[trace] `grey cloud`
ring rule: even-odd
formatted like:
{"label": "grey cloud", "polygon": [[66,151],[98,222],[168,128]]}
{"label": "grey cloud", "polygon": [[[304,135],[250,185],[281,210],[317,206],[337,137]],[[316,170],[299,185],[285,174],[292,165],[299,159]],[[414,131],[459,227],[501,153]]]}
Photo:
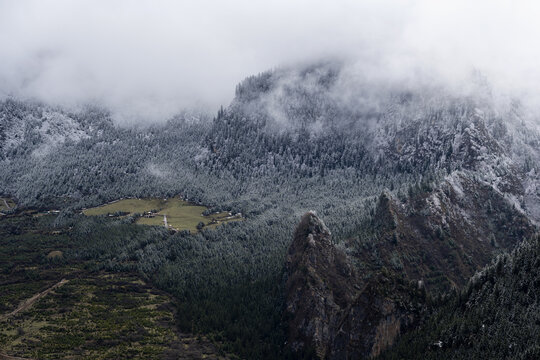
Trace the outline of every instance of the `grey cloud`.
{"label": "grey cloud", "polygon": [[497,1],[389,1],[262,1],[254,0],[212,1],[208,0],[190,1],[23,0],[17,1],[0,0],[0,95],[33,98],[57,104],[72,105],[96,102],[110,108],[120,122],[144,122],[164,120],[184,108],[206,108],[213,112],[221,104],[227,104],[233,96],[235,84],[246,76],[278,66],[311,61],[327,57],[345,58],[368,81],[399,81],[406,83],[437,81],[456,88],[463,88],[473,68],[480,69],[499,90],[521,95],[540,105],[537,85],[540,81],[540,71],[536,63],[540,55],[540,48],[536,44],[540,34],[540,5],[532,1],[513,2]]}

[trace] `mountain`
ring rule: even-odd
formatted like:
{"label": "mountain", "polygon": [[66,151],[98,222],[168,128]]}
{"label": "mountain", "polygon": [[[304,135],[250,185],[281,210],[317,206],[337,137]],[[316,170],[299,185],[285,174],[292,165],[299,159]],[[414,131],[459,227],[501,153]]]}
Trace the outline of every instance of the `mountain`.
{"label": "mountain", "polygon": [[0,131],[1,142],[0,147],[2,158],[11,158],[29,153],[30,157],[41,158],[47,155],[66,142],[78,142],[91,136],[93,132],[99,131],[94,124],[86,123],[82,120],[64,113],[56,109],[39,106],[28,103],[8,99],[2,103],[0,119],[1,124]]}
{"label": "mountain", "polygon": [[[480,109],[465,99],[448,107],[439,99],[437,110],[425,116],[420,103],[412,107],[418,119],[402,121],[402,129],[387,130],[384,126],[376,127],[372,139],[381,134],[381,142],[377,144],[367,142],[366,148],[384,154],[375,161],[383,168],[390,167],[399,172],[412,170],[429,175],[431,169],[446,168],[446,174],[435,176],[435,180],[410,186],[406,193],[383,191],[379,196],[362,236],[352,237],[340,243],[341,250],[332,245],[329,230],[310,232],[306,223],[320,224],[320,220],[309,213],[302,218],[291,246],[287,263],[289,277],[286,292],[289,321],[289,343],[295,351],[329,359],[360,358],[379,355],[405,333],[428,317],[429,300],[425,298],[427,291],[430,296],[462,289],[470,277],[489,263],[498,252],[511,250],[522,241],[531,238],[536,231],[538,192],[531,189],[530,184],[537,184],[536,170],[529,167],[538,160],[537,133],[524,135],[523,123],[515,125],[515,110],[505,122],[497,116],[493,108]],[[396,124],[383,115],[378,121]],[[326,227],[318,224],[315,229]]]}
{"label": "mountain", "polygon": [[[281,68],[249,77],[237,86],[234,100],[214,116],[181,114],[160,125],[127,127],[117,126],[109,112],[93,107],[70,110],[34,102],[4,99],[0,106],[0,195],[14,199],[21,210],[60,210],[52,224],[75,239],[80,249],[71,256],[94,261],[101,270],[131,270],[177,299],[178,325],[222,342],[226,352],[249,358],[319,357],[336,359],[378,356],[400,348],[401,340],[422,329],[443,310],[438,301],[468,289],[470,279],[496,258],[523,246],[536,233],[540,217],[540,133],[535,116],[518,100],[496,95],[481,77],[473,77],[467,91],[457,91],[432,83],[406,84],[370,79],[343,63],[319,63],[308,66]],[[142,229],[129,218],[87,218],[80,210],[125,197],[176,197],[209,207],[208,213],[223,211],[242,213],[244,220],[194,233],[170,233],[158,228]]]}
{"label": "mountain", "polygon": [[[380,195],[370,226],[375,230],[370,242],[364,240],[359,244],[354,238],[341,249],[318,249],[317,256],[328,259],[335,259],[334,251],[341,251],[343,261],[362,275],[344,276],[337,285],[331,280],[333,271],[322,265],[322,261],[315,260],[313,266],[323,280],[319,288],[346,292],[348,300],[328,321],[335,328],[330,332],[339,338],[327,339],[323,346],[328,348],[320,358],[357,358],[377,355],[395,340],[404,330],[412,327],[427,310],[426,290],[432,295],[449,290],[461,289],[475,272],[490,262],[496,252],[511,249],[522,240],[531,237],[537,229],[530,220],[489,187],[475,183],[466,178],[450,177],[441,182],[439,188],[415,190],[404,204],[387,192]],[[299,277],[299,269],[304,269],[307,265],[296,262],[291,273],[293,277]],[[298,296],[303,305],[312,311],[318,307],[303,303],[310,297]],[[298,253],[297,236],[289,250],[290,254]],[[318,299],[333,299],[331,295],[318,291]],[[298,321],[290,325],[292,335],[297,331]],[[311,284],[311,278],[304,278],[300,282]],[[286,293],[289,299],[295,293],[290,289]],[[316,319],[317,314],[311,314],[305,318]],[[313,259],[311,254],[305,258]],[[455,186],[462,192],[457,193]],[[349,291],[352,284],[354,289]]]}
{"label": "mountain", "polygon": [[[461,289],[476,271],[489,263],[497,249],[511,249],[522,240],[532,236],[537,228],[525,216],[504,201],[484,189],[464,187],[463,191],[476,201],[455,200],[456,194],[450,190],[447,181],[442,184],[449,194],[448,198],[440,189],[419,192],[405,206],[384,193],[380,196],[372,225],[378,233],[369,243],[347,245],[353,250],[338,248],[332,240],[329,230],[314,213],[306,213],[297,227],[292,244],[289,248],[287,264],[288,278],[285,292],[286,296],[290,347],[299,354],[311,354],[323,359],[365,358],[378,355],[394,343],[398,336],[415,327],[425,317],[431,304],[425,293],[435,296],[438,292]],[[436,201],[437,208],[433,203],[437,196],[443,197],[443,201]],[[491,233],[491,241],[484,236]],[[491,208],[484,209],[489,202]]]}
{"label": "mountain", "polygon": [[289,346],[298,354],[307,358],[317,357],[323,359],[362,358],[378,354],[383,349],[392,344],[402,329],[413,326],[423,310],[422,300],[425,296],[425,289],[411,285],[400,278],[383,271],[368,279],[363,279],[343,251],[337,248],[333,242],[330,232],[321,220],[312,212],[308,212],[302,218],[295,232],[293,243],[289,249],[287,262],[288,278],[286,286],[286,315],[289,325]]}

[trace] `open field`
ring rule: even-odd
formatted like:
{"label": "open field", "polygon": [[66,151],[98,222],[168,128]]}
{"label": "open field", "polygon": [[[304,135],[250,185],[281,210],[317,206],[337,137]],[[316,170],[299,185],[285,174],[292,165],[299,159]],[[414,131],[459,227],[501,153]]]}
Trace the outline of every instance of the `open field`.
{"label": "open field", "polygon": [[[105,215],[119,213],[130,213],[130,214],[147,212],[153,210],[163,209],[166,205],[168,201],[163,199],[158,199],[154,198],[150,199],[141,199],[132,198],[128,199],[124,199],[96,207],[84,210],[83,213],[88,216]],[[182,201],[178,199],[171,199],[171,200]]]}
{"label": "open field", "polygon": [[111,214],[146,214],[137,219],[136,223],[146,225],[165,226],[164,219],[166,217],[168,227],[178,230],[188,230],[192,232],[197,232],[197,226],[201,221],[205,226],[214,227],[226,222],[243,220],[241,217],[230,216],[228,212],[223,212],[206,216],[202,215],[207,208],[206,206],[195,205],[178,198],[164,199],[154,199],[125,199],[101,206],[84,210],[83,213],[88,216],[104,215]]}

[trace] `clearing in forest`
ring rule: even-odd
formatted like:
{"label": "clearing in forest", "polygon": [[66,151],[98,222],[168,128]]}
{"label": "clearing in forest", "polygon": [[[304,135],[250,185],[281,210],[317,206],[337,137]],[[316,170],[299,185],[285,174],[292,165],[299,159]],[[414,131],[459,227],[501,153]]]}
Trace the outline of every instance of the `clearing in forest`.
{"label": "clearing in forest", "polygon": [[232,215],[227,212],[223,212],[212,214],[206,216],[202,213],[209,208],[199,205],[195,205],[178,198],[162,199],[153,198],[141,199],[131,198],[133,199],[124,199],[97,207],[84,210],[83,213],[88,216],[107,215],[125,215],[140,214],[141,216],[137,218],[136,223],[146,225],[166,226],[175,230],[190,230],[192,233],[198,231],[197,225],[202,222],[205,227],[214,227],[225,222],[242,220],[242,217],[238,215]]}

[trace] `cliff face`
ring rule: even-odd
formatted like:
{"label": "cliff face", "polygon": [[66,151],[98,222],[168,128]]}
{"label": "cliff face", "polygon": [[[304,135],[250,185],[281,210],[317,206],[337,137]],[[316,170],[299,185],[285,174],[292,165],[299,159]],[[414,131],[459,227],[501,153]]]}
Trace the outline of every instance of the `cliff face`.
{"label": "cliff face", "polygon": [[289,337],[290,345],[294,351],[315,352],[321,359],[326,356],[328,344],[334,339],[340,315],[354,299],[355,294],[359,289],[353,269],[345,255],[332,244],[330,231],[318,217],[312,212],[308,212],[302,218],[296,229],[293,242],[289,249],[287,263],[289,277],[286,285],[287,297],[287,313],[291,316]]}
{"label": "cliff face", "polygon": [[382,273],[366,282],[355,271],[345,253],[333,245],[330,232],[321,220],[312,212],[308,212],[302,218],[296,230],[293,242],[289,249],[287,264],[288,273],[286,311],[289,328],[289,345],[296,352],[308,357],[335,359],[360,358],[378,354],[382,349],[391,344],[402,329],[413,324],[422,308],[413,304],[413,297],[422,296],[422,290],[416,290],[409,285],[388,273]]}
{"label": "cliff face", "polygon": [[381,273],[368,280],[363,289],[357,293],[352,303],[342,312],[335,336],[330,346],[327,358],[334,359],[359,359],[377,356],[385,349],[393,344],[400,334],[415,325],[426,310],[425,301],[425,292],[423,286],[414,286],[400,277],[383,270]]}
{"label": "cliff face", "polygon": [[521,241],[530,237],[537,229],[515,200],[520,195],[518,191],[503,193],[463,172],[455,172],[445,177],[438,185],[433,187],[412,189],[406,198],[401,200],[387,192],[382,193],[379,197],[373,219],[367,226],[372,226],[376,233],[367,245],[357,244],[353,238],[349,243],[351,256],[361,262],[364,270],[370,272],[377,272],[381,264],[411,280],[423,280],[430,291],[445,291],[463,286],[474,273],[489,263],[494,256],[501,251],[513,249]]}
{"label": "cliff face", "polygon": [[528,218],[502,194],[464,174],[453,174],[434,188],[412,192],[404,203],[385,191],[379,198],[370,226],[376,230],[369,246],[360,246],[351,239],[344,246],[347,253],[333,243],[330,231],[314,212],[305,213],[297,227],[287,258],[288,279],[286,285],[286,319],[289,327],[288,338],[289,346],[300,355],[310,358],[329,359],[356,359],[376,356],[394,343],[399,335],[416,326],[427,312],[426,292],[438,292],[462,287],[470,276],[487,264],[499,251],[511,249],[524,238],[530,237],[536,229]]}

